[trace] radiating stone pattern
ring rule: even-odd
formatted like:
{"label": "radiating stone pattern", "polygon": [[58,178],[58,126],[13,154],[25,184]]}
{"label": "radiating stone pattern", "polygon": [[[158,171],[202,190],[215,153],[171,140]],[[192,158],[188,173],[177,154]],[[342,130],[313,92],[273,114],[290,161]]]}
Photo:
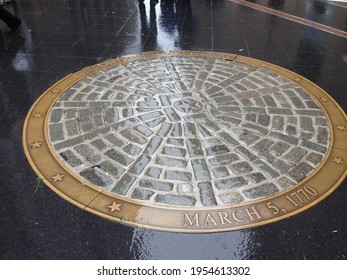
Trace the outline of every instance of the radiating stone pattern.
{"label": "radiating stone pattern", "polygon": [[217,58],[173,56],[130,61],[83,79],[64,93],[52,109],[49,124],[49,135],[54,149],[76,174],[104,190],[123,196],[144,202],[174,206],[198,206],[231,205],[272,195],[301,181],[314,170],[324,157],[329,141],[329,127],[324,114],[313,100],[302,88],[285,78],[266,70],[239,63]]}

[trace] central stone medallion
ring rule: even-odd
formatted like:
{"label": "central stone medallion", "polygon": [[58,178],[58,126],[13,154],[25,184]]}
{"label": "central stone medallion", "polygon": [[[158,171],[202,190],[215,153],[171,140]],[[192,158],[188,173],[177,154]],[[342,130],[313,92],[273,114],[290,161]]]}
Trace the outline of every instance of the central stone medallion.
{"label": "central stone medallion", "polygon": [[200,101],[195,100],[192,98],[186,98],[188,99],[179,100],[174,103],[174,107],[179,111],[183,112],[184,113],[196,113],[202,109],[203,107],[203,106]]}
{"label": "central stone medallion", "polygon": [[[137,224],[144,220],[150,220],[148,209],[163,209],[183,211],[179,219],[182,227],[194,228],[200,226],[200,211],[217,211],[216,213],[204,212],[204,220],[207,228],[232,227],[234,223],[248,224],[261,223],[264,219],[260,204],[267,200],[264,208],[280,216],[292,212],[287,205],[277,206],[271,199],[278,196],[284,197],[289,190],[294,190],[312,177],[330,154],[332,134],[330,123],[318,99],[314,97],[300,84],[300,77],[280,69],[285,76],[268,69],[268,65],[257,61],[225,54],[201,53],[148,54],[141,57],[131,57],[107,62],[78,72],[72,76],[73,83],[50,91],[50,95],[59,94],[46,115],[47,143],[53,156],[74,179],[96,191],[96,196],[86,206],[107,217],[123,209],[121,205],[130,205],[127,221]],[[305,185],[302,190],[306,200],[302,207],[321,195],[313,186]],[[61,171],[51,177],[56,183],[64,180],[68,173]],[[300,206],[299,202],[287,195],[287,202]],[[147,224],[156,228],[166,228],[151,221]],[[135,218],[132,208],[137,205]]]}

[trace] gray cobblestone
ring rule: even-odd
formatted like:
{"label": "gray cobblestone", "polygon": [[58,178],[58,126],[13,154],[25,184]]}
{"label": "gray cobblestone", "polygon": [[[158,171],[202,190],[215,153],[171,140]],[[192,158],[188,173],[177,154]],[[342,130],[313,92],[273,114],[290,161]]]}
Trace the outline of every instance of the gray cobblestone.
{"label": "gray cobblestone", "polygon": [[255,125],[251,123],[247,123],[243,124],[243,129],[245,129],[245,130],[253,133],[259,135],[266,135],[268,132],[268,130],[264,128],[257,125]]}
{"label": "gray cobblestone", "polygon": [[329,136],[328,131],[326,128],[320,127],[318,129],[317,138],[317,142],[321,144],[328,144],[328,140]]}
{"label": "gray cobblestone", "polygon": [[94,165],[100,162],[102,158],[102,157],[86,144],[81,144],[74,147],[75,151],[76,151],[87,161]]}
{"label": "gray cobblestone", "polygon": [[182,148],[174,147],[164,147],[162,153],[169,156],[180,157],[185,157],[186,153],[186,150]]}
{"label": "gray cobblestone", "polygon": [[233,173],[237,175],[245,173],[248,173],[252,171],[254,169],[246,162],[240,162],[242,163],[237,163],[230,166],[229,167]]}
{"label": "gray cobblestone", "polygon": [[257,122],[261,125],[265,127],[269,126],[271,118],[270,120],[270,116],[266,115],[259,115],[258,118]]}
{"label": "gray cobblestone", "polygon": [[263,197],[272,195],[279,191],[277,187],[273,184],[271,183],[268,183],[261,185],[251,189],[245,190],[243,192],[246,197],[251,199],[255,199]]}
{"label": "gray cobblestone", "polygon": [[78,158],[76,157],[72,151],[68,150],[61,153],[60,152],[60,156],[64,159],[63,160],[67,162],[70,166],[75,167],[82,165],[82,161]]}
{"label": "gray cobblestone", "polygon": [[217,205],[217,204],[212,187],[212,186],[211,182],[202,182],[197,184],[199,185],[198,186],[200,195],[200,199],[203,206],[212,206]]}
{"label": "gray cobblestone", "polygon": [[306,150],[299,147],[294,147],[288,152],[284,158],[284,159],[288,161],[288,162],[297,163],[308,153]]}
{"label": "gray cobblestone", "polygon": [[163,95],[158,96],[160,97],[160,99],[162,106],[171,106],[171,104],[170,100],[167,96]]}
{"label": "gray cobblestone", "polygon": [[259,183],[265,180],[266,180],[266,179],[262,173],[258,172],[254,173],[253,173],[245,176],[246,179],[252,183],[255,184]]}
{"label": "gray cobblestone", "polygon": [[165,172],[165,178],[171,180],[185,181],[189,181],[189,183],[192,179],[192,177],[191,173],[187,172],[177,171],[172,170],[168,170],[166,171]]}
{"label": "gray cobblestone", "polygon": [[209,180],[211,179],[209,169],[204,159],[196,159],[191,161],[194,172],[195,179],[198,181],[202,181]]}
{"label": "gray cobblestone", "polygon": [[250,145],[259,139],[260,137],[256,135],[253,133],[251,133],[246,131],[239,136],[239,141],[240,141],[248,145]]}
{"label": "gray cobblestone", "polygon": [[235,161],[239,159],[239,157],[235,154],[226,154],[222,155],[213,157],[208,160],[209,161],[211,165],[215,166],[226,165],[230,164]]}
{"label": "gray cobblestone", "polygon": [[273,178],[278,177],[279,175],[279,173],[273,169],[267,164],[265,162],[258,159],[254,163],[258,168]]}
{"label": "gray cobblestone", "polygon": [[315,120],[315,124],[320,126],[324,126],[327,127],[328,125],[327,120],[325,118],[317,117]]}
{"label": "gray cobblestone", "polygon": [[312,133],[314,132],[313,124],[312,123],[312,119],[309,117],[305,117],[301,116],[300,119],[300,126],[301,130]]}
{"label": "gray cobblestone", "polygon": [[242,196],[238,193],[234,192],[228,192],[230,193],[226,193],[221,196],[221,200],[226,204],[230,205],[237,204],[243,201],[243,200]]}
{"label": "gray cobblestone", "polygon": [[167,144],[177,146],[183,146],[184,144],[184,140],[181,138],[170,138],[167,140]]}
{"label": "gray cobblestone", "polygon": [[284,108],[268,108],[268,110],[269,114],[280,115],[293,115],[293,114],[292,110]]}
{"label": "gray cobblestone", "polygon": [[290,145],[286,143],[282,142],[278,142],[276,143],[270,148],[270,152],[274,155],[276,156],[280,156],[290,148]]}
{"label": "gray cobblestone", "polygon": [[125,169],[118,165],[112,162],[108,161],[105,161],[100,164],[100,168],[105,172],[110,174],[117,178],[126,171],[125,170]]}
{"label": "gray cobblestone", "polygon": [[131,196],[131,198],[141,200],[149,200],[154,193],[153,191],[145,189],[135,188]]}
{"label": "gray cobblestone", "polygon": [[126,194],[135,181],[136,179],[137,178],[133,175],[129,174],[124,174],[120,181],[118,181],[114,188],[110,191],[116,194],[122,195],[126,195]]}
{"label": "gray cobblestone", "polygon": [[56,123],[54,124],[50,124],[49,127],[50,138],[52,142],[58,141],[60,140],[64,140],[64,134],[63,130],[62,123]]}
{"label": "gray cobblestone", "polygon": [[200,124],[197,125],[199,131],[203,138],[206,137],[211,137],[212,135],[205,127]]}
{"label": "gray cobblestone", "polygon": [[160,165],[171,167],[179,167],[184,168],[187,166],[188,162],[185,160],[168,157],[160,156],[156,158],[156,163]]}
{"label": "gray cobblestone", "polygon": [[220,190],[230,189],[235,188],[246,185],[248,184],[244,177],[240,176],[238,177],[236,177],[228,179],[224,179],[216,181],[215,182],[215,186]]}
{"label": "gray cobblestone", "polygon": [[63,114],[63,110],[61,109],[56,109],[52,110],[50,118],[50,123],[56,123],[60,121],[61,121]]}
{"label": "gray cobblestone", "polygon": [[129,172],[136,175],[140,175],[148,164],[150,162],[151,158],[150,156],[143,154],[132,164],[132,165],[130,169],[127,171]]}
{"label": "gray cobblestone", "polygon": [[295,182],[285,177],[283,177],[279,179],[278,182],[279,186],[285,189],[286,188],[290,187],[296,184],[295,183]]}
{"label": "gray cobblestone", "polygon": [[114,149],[109,149],[105,154],[106,156],[115,161],[119,163],[124,166],[127,166],[134,160],[124,154]]}
{"label": "gray cobblestone", "polygon": [[273,166],[279,171],[283,173],[287,172],[291,167],[292,167],[293,163],[290,164],[292,165],[290,165],[284,161],[282,160],[276,160],[273,162]]}
{"label": "gray cobblestone", "polygon": [[80,172],[80,174],[81,176],[97,186],[104,188],[106,188],[112,184],[114,182],[100,172],[93,168],[89,168]]}
{"label": "gray cobblestone", "polygon": [[54,145],[54,149],[58,151],[62,149],[72,147],[79,144],[83,143],[84,140],[82,136],[79,136],[59,143]]}
{"label": "gray cobblestone", "polygon": [[228,169],[226,167],[222,166],[219,167],[211,169],[213,173],[216,178],[222,178],[226,177],[230,175]]}
{"label": "gray cobblestone", "polygon": [[219,106],[219,111],[220,111],[227,114],[237,113],[241,113],[241,111],[240,107],[230,106],[221,106],[220,108]]}
{"label": "gray cobblestone", "polygon": [[114,108],[107,108],[105,111],[104,116],[104,120],[107,125],[113,124],[114,123],[118,121],[118,113],[116,109]]}
{"label": "gray cobblestone", "polygon": [[130,141],[141,145],[146,143],[147,141],[147,139],[141,135],[132,130],[128,129],[121,131],[121,135],[128,139]]}
{"label": "gray cobblestone", "polygon": [[322,153],[325,153],[327,149],[325,146],[314,143],[309,141],[305,139],[301,141],[301,145],[306,148]]}
{"label": "gray cobblestone", "polygon": [[129,143],[131,144],[129,144],[123,148],[123,150],[124,152],[133,156],[139,155],[141,152],[141,148],[136,145]]}
{"label": "gray cobblestone", "polygon": [[173,205],[192,206],[194,206],[196,202],[196,199],[193,197],[189,196],[175,195],[171,194],[167,194],[163,195],[164,194],[158,194],[155,199],[156,202],[159,203]]}
{"label": "gray cobblestone", "polygon": [[303,163],[300,163],[288,171],[290,172],[286,173],[296,182],[299,182],[305,178],[313,169],[314,168],[305,162],[301,162]]}
{"label": "gray cobblestone", "polygon": [[153,136],[148,143],[143,153],[147,154],[152,155],[155,153],[162,142],[163,140],[163,138],[157,136]]}
{"label": "gray cobblestone", "polygon": [[93,123],[80,123],[80,129],[83,130],[81,131],[85,133],[88,132],[93,131],[94,127]]}
{"label": "gray cobblestone", "polygon": [[173,187],[173,183],[159,181],[148,179],[143,179],[139,181],[139,185],[144,188],[149,188],[155,190],[168,192],[172,191]]}
{"label": "gray cobblestone", "polygon": [[293,136],[283,134],[275,132],[270,132],[269,136],[275,138],[273,139],[277,139],[288,143],[294,145],[298,144],[299,141],[298,138],[297,138]]}
{"label": "gray cobblestone", "polygon": [[105,139],[110,143],[116,146],[121,147],[125,144],[126,144],[126,142],[113,134],[108,134],[110,135],[105,136]]}
{"label": "gray cobblestone", "polygon": [[260,152],[266,150],[268,150],[274,143],[274,142],[268,139],[262,139],[262,140],[258,142],[258,143],[253,146],[253,149],[256,151]]}
{"label": "gray cobblestone", "polygon": [[223,154],[228,153],[230,151],[228,147],[225,145],[218,145],[214,146],[206,148],[206,152],[207,156]]}
{"label": "gray cobblestone", "polygon": [[95,126],[97,127],[101,127],[105,126],[104,119],[102,115],[96,115],[94,116],[93,117],[93,121]]}
{"label": "gray cobblestone", "polygon": [[296,135],[297,131],[296,132],[296,127],[291,125],[287,125],[286,130],[285,129],[286,134],[291,135]]}
{"label": "gray cobblestone", "polygon": [[197,136],[196,132],[196,128],[194,124],[195,123],[191,123],[187,122],[189,123],[184,123],[184,135],[187,137],[191,137],[193,138]]}
{"label": "gray cobblestone", "polygon": [[165,118],[163,117],[159,118],[157,118],[157,119],[146,122],[146,125],[152,128],[157,126],[164,122],[165,120]]}
{"label": "gray cobblestone", "polygon": [[241,120],[233,117],[227,116],[221,116],[216,118],[218,121],[219,122],[225,126],[230,127],[234,127],[241,123]]}
{"label": "gray cobblestone", "polygon": [[238,144],[238,141],[236,140],[229,134],[225,132],[222,132],[217,135],[227,144],[232,147]]}
{"label": "gray cobblestone", "polygon": [[171,136],[174,137],[181,137],[182,135],[182,128],[180,123],[175,123],[173,126],[171,133]]}
{"label": "gray cobblestone", "polygon": [[323,157],[322,155],[312,152],[313,153],[311,153],[307,156],[307,160],[311,162],[316,165],[322,161]]}
{"label": "gray cobblestone", "polygon": [[257,159],[257,157],[247,149],[242,146],[238,146],[234,148],[234,151],[241,156],[247,160],[251,162]]}
{"label": "gray cobblestone", "polygon": [[71,119],[72,120],[67,120],[65,123],[65,127],[67,131],[67,135],[69,136],[73,136],[81,134],[80,133],[79,125],[77,120]]}
{"label": "gray cobblestone", "polygon": [[274,116],[272,120],[272,129],[275,130],[279,131],[283,130],[284,122],[284,118],[280,116]]}
{"label": "gray cobblestone", "polygon": [[324,113],[320,110],[296,110],[296,113],[300,115],[315,116],[324,116]]}
{"label": "gray cobblestone", "polygon": [[256,114],[245,114],[245,120],[247,121],[256,122],[257,116]]}
{"label": "gray cobblestone", "polygon": [[166,135],[168,135],[172,128],[172,124],[165,122],[163,122],[160,128],[157,133],[158,136],[162,137],[166,137]]}
{"label": "gray cobblestone", "polygon": [[143,125],[137,125],[139,126],[135,126],[133,129],[137,132],[141,134],[146,137],[148,137],[153,134],[153,132],[145,126]]}
{"label": "gray cobblestone", "polygon": [[65,111],[65,119],[73,119],[77,118],[77,110],[75,109],[68,109],[66,110]]}
{"label": "gray cobblestone", "polygon": [[78,112],[78,120],[81,122],[89,122],[91,121],[92,113],[91,115],[91,110],[89,109],[80,109]]}
{"label": "gray cobblestone", "polygon": [[277,105],[274,99],[269,95],[264,95],[263,98],[267,106],[272,107],[277,107]]}
{"label": "gray cobblestone", "polygon": [[157,167],[152,167],[154,166],[150,167],[149,167],[146,172],[146,175],[153,178],[158,179],[159,179],[160,175],[162,171],[162,169]]}
{"label": "gray cobblestone", "polygon": [[134,115],[134,110],[132,109],[122,109],[122,116],[125,118],[130,117]]}

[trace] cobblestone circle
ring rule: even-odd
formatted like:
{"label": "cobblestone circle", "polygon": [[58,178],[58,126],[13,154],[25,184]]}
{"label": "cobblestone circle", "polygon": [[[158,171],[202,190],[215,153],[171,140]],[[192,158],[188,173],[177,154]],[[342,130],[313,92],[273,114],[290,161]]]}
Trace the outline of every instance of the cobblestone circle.
{"label": "cobblestone circle", "polygon": [[311,96],[295,83],[275,73],[245,64],[218,58],[174,55],[130,61],[86,77],[67,90],[55,104],[50,113],[48,130],[51,143],[56,153],[74,173],[104,191],[150,204],[197,207],[221,205],[232,205],[255,200],[273,195],[292,186],[306,178],[322,161],[329,145],[330,132],[328,122],[323,112]]}

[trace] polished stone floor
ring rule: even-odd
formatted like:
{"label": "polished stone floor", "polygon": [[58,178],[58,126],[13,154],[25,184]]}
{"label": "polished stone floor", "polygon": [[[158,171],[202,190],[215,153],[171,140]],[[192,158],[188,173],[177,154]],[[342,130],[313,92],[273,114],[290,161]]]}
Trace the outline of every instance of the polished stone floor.
{"label": "polished stone floor", "polygon": [[[248,1],[266,7],[333,28],[331,32],[315,28],[305,22],[292,21],[275,14],[265,13],[256,9],[228,0],[205,1],[193,0],[161,1],[155,6],[147,0],[111,1],[33,1],[13,1],[5,6],[21,17],[23,23],[19,32],[15,34],[7,34],[7,27],[1,22],[0,44],[1,136],[0,142],[1,152],[1,215],[3,219],[0,238],[2,245],[0,255],[2,259],[68,259],[72,258],[99,259],[314,259],[344,259],[347,253],[346,238],[346,182],[330,196],[316,206],[298,215],[279,222],[249,230],[222,233],[192,234],[167,233],[128,227],[108,221],[79,209],[60,198],[46,187],[42,187],[27,162],[21,147],[21,132],[25,116],[30,107],[45,90],[61,78],[84,67],[115,57],[147,51],[200,50],[234,53],[267,61],[289,69],[309,79],[328,92],[346,112],[347,104],[345,96],[347,64],[347,36],[336,31],[346,31],[346,20],[347,10],[340,5],[332,5],[323,1]],[[200,102],[189,98],[185,104],[172,97],[176,114],[164,110],[168,119],[186,117],[186,110],[201,110]],[[191,154],[187,140],[184,149],[180,148],[180,136],[170,139],[169,147],[163,150],[162,158],[179,153]],[[227,168],[215,168],[213,174],[218,178],[250,168],[248,162],[240,162]],[[125,131],[122,138],[135,139],[130,133],[137,135],[136,141],[146,141],[144,128],[139,125],[140,132]],[[215,153],[219,146],[208,136],[204,143],[207,152]],[[62,140],[59,128],[54,128],[59,121],[51,120],[53,142]],[[138,107],[152,108],[165,101],[141,100]],[[293,119],[287,123],[287,134],[293,133],[298,122]],[[127,151],[134,154],[143,143],[129,143]],[[81,144],[72,148],[83,158],[86,148]],[[67,118],[66,122],[72,123],[65,132],[71,136],[75,133],[73,122]],[[138,191],[134,195],[141,199],[149,194],[148,189],[145,194]],[[313,127],[313,132],[324,131],[322,125]],[[162,176],[178,176],[167,169]],[[317,138],[322,144],[327,145],[327,139],[322,136]],[[223,194],[219,204],[231,198]],[[296,149],[297,153],[309,151],[305,148]],[[70,158],[66,149],[62,157]],[[87,121],[85,126],[77,129],[88,130]],[[190,188],[186,185],[181,185],[181,190]],[[240,142],[257,141],[249,138]],[[267,121],[265,117],[254,122]],[[147,170],[150,174],[155,174],[155,170]],[[127,108],[127,114],[134,104]],[[170,204],[172,200],[163,199]],[[260,174],[265,178],[269,174]],[[323,122],[314,120],[315,124]],[[97,150],[98,141],[94,143]]]}

